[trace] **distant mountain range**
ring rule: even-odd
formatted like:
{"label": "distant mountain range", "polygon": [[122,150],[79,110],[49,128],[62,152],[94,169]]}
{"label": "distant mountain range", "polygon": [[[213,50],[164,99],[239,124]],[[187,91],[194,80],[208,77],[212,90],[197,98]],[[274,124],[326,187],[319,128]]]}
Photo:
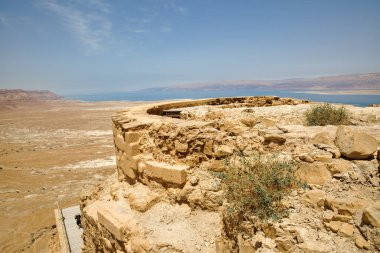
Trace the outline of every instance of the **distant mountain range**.
{"label": "distant mountain range", "polygon": [[348,92],[355,93],[355,91],[363,93],[363,91],[368,93],[375,92],[380,92],[380,73],[366,73],[364,74],[350,74],[324,77],[310,78],[299,78],[279,80],[239,80],[215,82],[195,83],[157,88],[154,90],[201,90],[210,91],[232,89],[248,89],[271,90],[277,90],[299,92],[322,93],[340,93]]}
{"label": "distant mountain range", "polygon": [[0,89],[0,102],[15,101],[31,101],[52,100],[56,100],[64,98],[50,91],[46,90],[32,90],[12,89]]}

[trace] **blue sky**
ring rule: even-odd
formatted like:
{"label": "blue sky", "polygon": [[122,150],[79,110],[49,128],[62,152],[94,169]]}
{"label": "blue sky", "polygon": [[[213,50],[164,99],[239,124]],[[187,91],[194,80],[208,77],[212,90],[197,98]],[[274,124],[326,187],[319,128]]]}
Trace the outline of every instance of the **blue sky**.
{"label": "blue sky", "polygon": [[0,0],[0,88],[48,89],[63,94],[125,91],[143,88],[211,81],[263,79],[279,79],[293,77],[306,77],[353,73],[380,72],[380,0],[278,0],[274,1],[234,0],[63,0]]}

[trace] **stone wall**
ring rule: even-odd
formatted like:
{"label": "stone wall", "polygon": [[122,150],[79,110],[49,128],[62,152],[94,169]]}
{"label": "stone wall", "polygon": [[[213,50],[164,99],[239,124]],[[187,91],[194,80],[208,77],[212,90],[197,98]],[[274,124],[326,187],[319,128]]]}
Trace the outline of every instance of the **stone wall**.
{"label": "stone wall", "polygon": [[231,107],[246,107],[304,104],[308,101],[273,97],[242,97],[240,98],[211,99],[161,104],[148,108],[136,108],[126,112],[121,112],[113,117],[113,129],[117,158],[117,168],[120,181],[126,181],[132,183],[138,181],[148,184],[151,179],[166,186],[180,187],[185,184],[192,169],[202,163],[209,161],[213,169],[217,164],[221,165],[219,161],[237,151],[242,153],[259,149],[258,143],[264,138],[266,133],[260,133],[264,136],[259,137],[259,132],[254,132],[249,136],[238,136],[249,126],[242,124],[218,124],[197,120],[186,120],[155,116],[162,115],[165,110],[205,105],[222,105],[222,108]]}

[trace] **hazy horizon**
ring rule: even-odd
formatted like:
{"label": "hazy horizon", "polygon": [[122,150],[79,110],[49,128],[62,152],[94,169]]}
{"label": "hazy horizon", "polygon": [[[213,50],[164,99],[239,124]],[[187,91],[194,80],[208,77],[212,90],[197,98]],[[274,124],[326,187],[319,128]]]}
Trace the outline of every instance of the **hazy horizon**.
{"label": "hazy horizon", "polygon": [[355,73],[380,72],[380,2],[375,0],[353,1],[325,1],[222,1],[200,0],[189,1],[171,0],[113,1],[91,0],[83,1],[35,0],[24,2],[5,0],[0,2],[0,88],[45,89],[62,94],[126,91],[190,83],[216,82],[226,80],[277,80],[291,78],[330,76]]}

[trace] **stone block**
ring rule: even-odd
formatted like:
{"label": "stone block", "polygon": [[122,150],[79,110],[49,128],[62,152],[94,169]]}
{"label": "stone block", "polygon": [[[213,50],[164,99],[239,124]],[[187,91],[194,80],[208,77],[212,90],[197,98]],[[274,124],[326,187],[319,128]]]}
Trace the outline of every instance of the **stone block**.
{"label": "stone block", "polygon": [[117,240],[121,241],[125,241],[127,236],[131,231],[135,229],[136,224],[135,220],[131,211],[124,201],[118,201],[116,202],[107,202],[102,206],[98,209],[97,215],[98,213],[98,220],[101,225],[107,229],[110,233],[114,235]]}
{"label": "stone block", "polygon": [[173,165],[165,163],[153,161],[147,161],[146,160],[145,165],[138,165],[144,167],[144,174],[151,178],[153,178],[161,180],[167,183],[178,184],[176,185],[181,185],[185,183],[187,179],[187,172],[188,166],[182,165]]}
{"label": "stone block", "polygon": [[130,143],[126,144],[126,150],[125,150],[128,157],[131,157],[136,156],[140,154],[141,154],[140,148],[140,144],[137,142],[133,143]]}
{"label": "stone block", "polygon": [[142,136],[143,132],[141,131],[133,131],[135,132],[129,131],[131,132],[126,132],[124,133],[125,141],[126,143],[130,143],[139,142],[139,141]]}
{"label": "stone block", "polygon": [[134,131],[146,129],[148,126],[149,128],[149,124],[143,123],[136,121],[132,122],[130,122],[128,123],[122,124],[122,129],[126,131]]}
{"label": "stone block", "polygon": [[130,157],[125,153],[124,153],[121,160],[118,165],[121,169],[125,175],[126,175],[131,179],[136,179],[137,175],[138,166],[139,158],[138,156]]}
{"label": "stone block", "polygon": [[132,169],[137,171],[138,167],[139,157],[137,156],[133,156],[131,157],[127,157],[127,158],[124,162],[125,166],[132,168]]}

